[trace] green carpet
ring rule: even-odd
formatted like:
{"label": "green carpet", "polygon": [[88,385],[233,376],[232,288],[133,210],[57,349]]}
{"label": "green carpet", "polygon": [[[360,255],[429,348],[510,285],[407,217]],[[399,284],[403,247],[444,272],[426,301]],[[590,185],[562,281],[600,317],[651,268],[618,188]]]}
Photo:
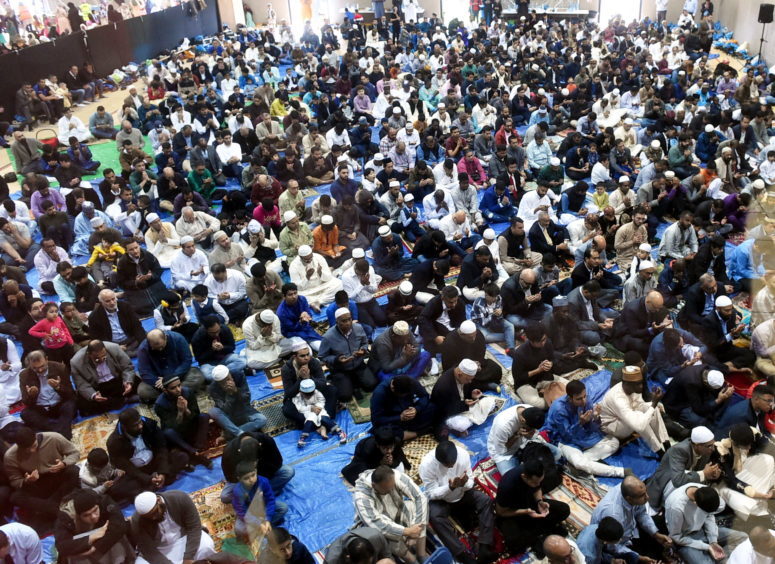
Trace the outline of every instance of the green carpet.
{"label": "green carpet", "polygon": [[[101,165],[95,172],[84,176],[84,180],[96,180],[102,178],[102,171],[106,168],[112,168],[117,174],[121,174],[121,168],[119,162],[119,154],[114,140],[109,140],[106,142],[101,142],[94,144],[87,144],[91,150],[94,160],[100,161]],[[152,146],[149,139],[145,136],[145,143],[144,150],[148,155],[153,155]],[[10,149],[5,149],[9,159],[13,166],[12,170],[16,170],[15,163]],[[58,150],[62,153],[66,152],[66,148],[61,146]],[[155,164],[152,168],[155,170]],[[58,185],[56,182],[52,185]]]}

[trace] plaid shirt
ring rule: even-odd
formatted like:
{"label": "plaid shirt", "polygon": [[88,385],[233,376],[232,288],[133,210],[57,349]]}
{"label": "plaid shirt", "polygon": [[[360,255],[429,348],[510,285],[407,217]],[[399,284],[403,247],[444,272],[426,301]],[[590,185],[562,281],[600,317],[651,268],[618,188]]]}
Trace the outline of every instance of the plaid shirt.
{"label": "plaid shirt", "polygon": [[395,473],[395,489],[390,493],[383,496],[378,494],[371,484],[372,469],[362,473],[355,484],[354,502],[356,511],[356,526],[365,526],[377,529],[389,540],[394,542],[400,540],[406,527],[416,524],[424,524],[428,522],[428,501],[424,494],[409,476],[404,473]]}
{"label": "plaid shirt", "polygon": [[493,312],[497,309],[503,309],[502,298],[499,294],[492,305],[488,305],[485,297],[476,298],[472,306],[471,319],[477,326],[488,328],[492,330],[501,331],[503,324],[503,316],[495,316]]}

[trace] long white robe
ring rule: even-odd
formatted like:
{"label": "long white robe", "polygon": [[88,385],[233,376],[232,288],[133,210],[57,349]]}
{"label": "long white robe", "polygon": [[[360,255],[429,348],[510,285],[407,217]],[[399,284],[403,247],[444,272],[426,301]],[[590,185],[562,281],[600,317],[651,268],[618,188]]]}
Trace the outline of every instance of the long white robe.
{"label": "long white robe", "polygon": [[[330,268],[323,257],[316,253],[312,254],[313,259],[311,265],[305,265],[300,257],[296,257],[291,263],[289,270],[291,281],[297,285],[299,294],[307,298],[312,305],[318,306],[332,302],[336,293],[343,288],[342,281],[334,277]],[[307,278],[306,270],[311,267],[314,271],[311,277]]]}

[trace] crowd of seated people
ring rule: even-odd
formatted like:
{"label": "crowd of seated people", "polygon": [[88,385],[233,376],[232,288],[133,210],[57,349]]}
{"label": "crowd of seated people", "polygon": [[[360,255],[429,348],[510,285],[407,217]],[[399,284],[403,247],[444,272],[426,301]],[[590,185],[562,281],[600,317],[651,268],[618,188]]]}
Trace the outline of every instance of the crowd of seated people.
{"label": "crowd of seated people", "polygon": [[[15,562],[41,562],[40,536],[53,530],[59,555],[71,562],[246,562],[218,552],[189,495],[173,488],[181,474],[211,470],[209,431],[215,425],[224,437],[222,503],[233,506],[236,539],[271,538],[259,562],[314,562],[298,537],[283,491],[296,473],[266,430],[267,417],[251,405],[251,383],[261,369],[280,368],[283,414],[297,430],[299,451],[318,441],[351,442],[341,423],[345,403],[369,403],[372,424],[341,473],[351,489],[356,522],[327,548],[327,563],[425,562],[431,533],[463,564],[495,562],[502,547],[513,557],[529,550],[549,562],[659,562],[668,556],[695,563],[773,558],[769,517],[775,492],[775,318],[775,149],[768,96],[775,81],[766,72],[707,62],[715,19],[686,0],[681,24],[568,21],[565,27],[530,12],[516,22],[490,21],[452,29],[435,19],[381,21],[368,34],[359,20],[305,29],[300,41],[286,43],[286,31],[245,29],[212,39],[212,50],[148,63],[147,87],[128,89],[117,125],[100,105],[85,127],[67,109],[24,85],[31,114],[60,120],[61,152],[15,131],[11,149],[22,189],[17,199],[5,192],[0,210],[0,360],[2,461],[0,553]],[[572,539],[565,524],[572,507],[548,496],[568,470],[616,480],[592,512],[591,523]],[[492,498],[475,486],[466,437],[482,430],[500,481]],[[112,411],[119,415],[107,440],[85,453],[74,445],[75,419]],[[610,460],[632,441],[658,466],[652,476]],[[426,434],[436,441],[411,475],[404,444]],[[577,375],[597,373],[612,350],[623,362],[601,389]],[[93,160],[88,143],[93,138],[116,142],[113,168]],[[475,543],[461,543],[458,524],[479,528]],[[120,507],[134,503],[134,513],[125,521]],[[716,522],[724,510],[733,527]],[[84,87],[83,101],[100,94]],[[497,397],[513,400],[500,411]]]}

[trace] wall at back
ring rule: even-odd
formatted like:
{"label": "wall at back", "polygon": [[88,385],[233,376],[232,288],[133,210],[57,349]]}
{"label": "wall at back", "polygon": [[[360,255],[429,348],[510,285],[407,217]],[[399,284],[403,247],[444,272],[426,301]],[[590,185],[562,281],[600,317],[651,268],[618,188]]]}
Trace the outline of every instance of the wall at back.
{"label": "wall at back", "polygon": [[217,1],[208,0],[206,8],[195,13],[190,2],[145,16],[125,20],[118,23],[64,36],[54,41],[0,56],[0,74],[3,78],[0,94],[0,105],[6,107],[8,114],[15,114],[15,93],[26,80],[34,84],[40,78],[53,74],[61,77],[72,64],[80,66],[86,61],[92,61],[98,75],[105,75],[130,62],[141,62],[156,55],[162,51],[176,47],[183,38],[216,33],[219,25]]}

